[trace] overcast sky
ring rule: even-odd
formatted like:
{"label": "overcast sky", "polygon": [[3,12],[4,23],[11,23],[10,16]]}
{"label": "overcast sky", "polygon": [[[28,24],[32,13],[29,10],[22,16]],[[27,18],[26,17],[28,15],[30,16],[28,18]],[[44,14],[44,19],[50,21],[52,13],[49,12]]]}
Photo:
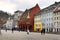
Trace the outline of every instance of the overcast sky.
{"label": "overcast sky", "polygon": [[40,8],[42,9],[52,4],[56,1],[59,2],[59,0],[0,0],[0,10],[6,11],[12,14],[14,14],[14,11],[19,10],[23,10],[28,9],[34,6],[38,3]]}

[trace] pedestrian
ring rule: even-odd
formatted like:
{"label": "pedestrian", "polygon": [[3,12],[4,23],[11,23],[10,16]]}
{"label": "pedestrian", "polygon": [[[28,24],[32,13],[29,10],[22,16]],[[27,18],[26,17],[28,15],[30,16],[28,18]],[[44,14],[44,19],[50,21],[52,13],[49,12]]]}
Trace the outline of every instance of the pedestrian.
{"label": "pedestrian", "polygon": [[7,28],[5,28],[6,30],[7,33]]}
{"label": "pedestrian", "polygon": [[13,27],[12,29],[12,34],[13,32]]}
{"label": "pedestrian", "polygon": [[27,34],[29,35],[29,30],[27,30]]}
{"label": "pedestrian", "polygon": [[45,34],[45,29],[43,29],[43,33]]}
{"label": "pedestrian", "polygon": [[45,34],[45,29],[42,29],[41,34]]}

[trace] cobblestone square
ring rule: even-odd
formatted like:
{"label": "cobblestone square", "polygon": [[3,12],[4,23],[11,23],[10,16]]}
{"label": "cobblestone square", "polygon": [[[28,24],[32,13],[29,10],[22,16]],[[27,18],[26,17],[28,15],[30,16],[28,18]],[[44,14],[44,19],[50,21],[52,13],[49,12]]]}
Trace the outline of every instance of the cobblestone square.
{"label": "cobblestone square", "polygon": [[14,31],[14,33],[10,32],[12,31],[7,31],[7,32],[4,30],[0,31],[3,33],[0,35],[0,40],[60,40],[60,35],[52,34],[47,34],[47,32],[44,36],[44,34],[42,35],[39,33],[30,32],[30,34],[28,36],[26,32],[24,32]]}

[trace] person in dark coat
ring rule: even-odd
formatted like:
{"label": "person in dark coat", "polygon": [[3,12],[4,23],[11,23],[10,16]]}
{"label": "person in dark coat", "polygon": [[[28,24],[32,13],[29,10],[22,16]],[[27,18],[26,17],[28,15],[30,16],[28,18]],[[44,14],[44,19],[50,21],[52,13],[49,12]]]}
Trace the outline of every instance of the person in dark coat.
{"label": "person in dark coat", "polygon": [[7,32],[7,28],[5,27],[6,32]]}
{"label": "person in dark coat", "polygon": [[7,29],[6,27],[6,31],[7,33]]}
{"label": "person in dark coat", "polygon": [[45,29],[42,29],[41,34],[45,34]]}
{"label": "person in dark coat", "polygon": [[12,29],[12,34],[14,30],[14,26]]}

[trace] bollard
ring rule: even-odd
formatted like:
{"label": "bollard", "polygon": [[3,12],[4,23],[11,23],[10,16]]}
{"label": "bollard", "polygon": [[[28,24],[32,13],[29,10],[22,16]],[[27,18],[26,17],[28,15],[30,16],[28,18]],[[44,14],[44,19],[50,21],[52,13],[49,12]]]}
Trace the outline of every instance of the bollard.
{"label": "bollard", "polygon": [[1,34],[1,27],[0,29],[0,36]]}

